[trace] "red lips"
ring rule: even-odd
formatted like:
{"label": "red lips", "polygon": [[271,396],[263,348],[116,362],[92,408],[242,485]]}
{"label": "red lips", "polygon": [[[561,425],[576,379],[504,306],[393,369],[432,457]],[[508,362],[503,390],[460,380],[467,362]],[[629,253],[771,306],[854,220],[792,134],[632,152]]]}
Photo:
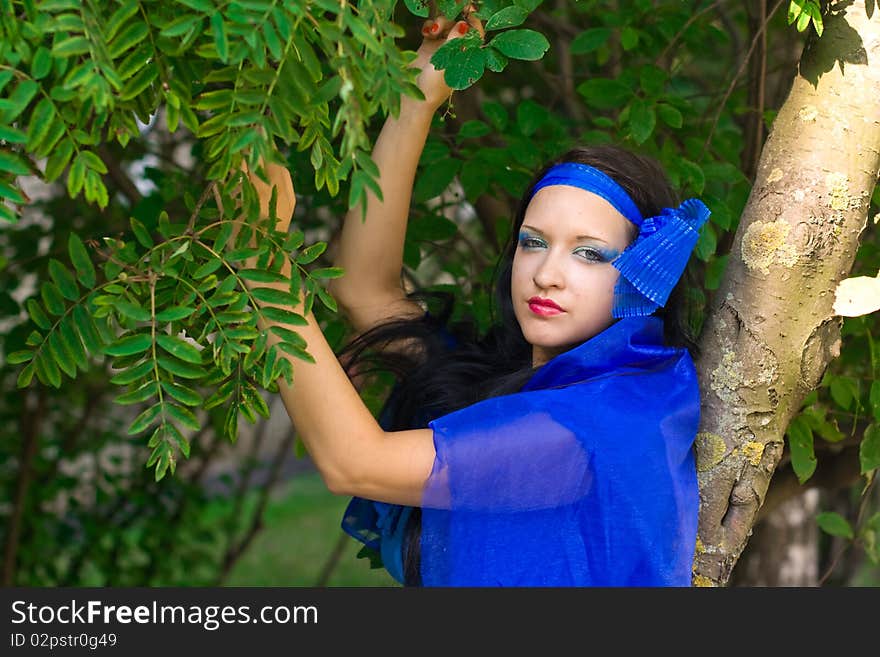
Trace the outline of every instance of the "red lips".
{"label": "red lips", "polygon": [[533,305],[542,306],[554,309],[560,311],[564,310],[560,306],[550,299],[543,298],[535,296],[529,299],[528,304]]}

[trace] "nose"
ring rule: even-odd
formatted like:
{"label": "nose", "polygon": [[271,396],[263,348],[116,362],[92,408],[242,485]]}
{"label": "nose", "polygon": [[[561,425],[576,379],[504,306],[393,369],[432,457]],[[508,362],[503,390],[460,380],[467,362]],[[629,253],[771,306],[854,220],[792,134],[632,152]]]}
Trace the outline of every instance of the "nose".
{"label": "nose", "polygon": [[548,251],[533,275],[533,281],[538,288],[545,289],[562,287],[564,278],[559,260],[552,252]]}

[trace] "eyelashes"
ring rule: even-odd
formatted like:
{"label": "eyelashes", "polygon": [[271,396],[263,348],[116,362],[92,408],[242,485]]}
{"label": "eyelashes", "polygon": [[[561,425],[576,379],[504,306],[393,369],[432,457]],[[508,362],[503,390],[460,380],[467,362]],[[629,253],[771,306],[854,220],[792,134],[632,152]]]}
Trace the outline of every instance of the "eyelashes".
{"label": "eyelashes", "polygon": [[[609,257],[597,250],[589,247],[579,247],[572,252],[588,262],[606,262],[614,258]],[[547,243],[542,239],[531,235],[527,233],[520,233],[518,239],[519,246],[524,249],[529,250],[547,247]]]}

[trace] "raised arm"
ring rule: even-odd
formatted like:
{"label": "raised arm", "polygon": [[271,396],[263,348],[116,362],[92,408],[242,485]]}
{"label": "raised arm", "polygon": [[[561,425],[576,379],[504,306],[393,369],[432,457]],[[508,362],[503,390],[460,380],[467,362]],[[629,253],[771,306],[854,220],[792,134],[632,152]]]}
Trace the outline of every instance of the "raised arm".
{"label": "raised arm", "polygon": [[431,55],[447,40],[461,36],[469,29],[466,22],[451,23],[442,19],[427,21],[422,31],[425,36],[414,65],[421,70],[417,82],[425,97],[424,101],[402,96],[399,116],[387,119],[373,149],[372,157],[380,171],[379,185],[382,191],[383,201],[368,191],[366,217],[363,221],[361,205],[352,208],[345,218],[334,265],[344,268],[345,276],[332,280],[329,289],[358,334],[390,318],[421,315],[423,311],[417,304],[407,299],[401,283],[402,258],[412,191],[417,165],[427,137],[433,114],[450,95],[451,90],[430,62]]}
{"label": "raised arm", "polygon": [[[434,460],[433,432],[427,429],[391,433],[383,431],[360,397],[327,342],[312,313],[304,313],[303,302],[285,309],[305,316],[307,326],[288,325],[259,318],[259,329],[266,330],[272,325],[281,326],[301,334],[315,362],[309,363],[283,353],[278,355],[291,361],[294,385],[288,386],[282,377],[278,382],[280,395],[290,418],[329,490],[340,495],[354,495],[385,502],[418,506]],[[278,189],[276,211],[278,217],[277,230],[287,231],[295,205],[295,196],[290,175],[285,167],[270,163],[263,165],[268,184],[249,171],[249,177],[259,196],[263,216],[267,216],[273,186]],[[245,281],[250,288],[269,287],[287,291],[288,284]],[[281,273],[289,278],[291,263],[286,259]],[[268,332],[269,345],[279,341],[273,332]],[[244,262],[247,268],[256,267],[256,258]],[[258,302],[263,307],[275,304]]]}

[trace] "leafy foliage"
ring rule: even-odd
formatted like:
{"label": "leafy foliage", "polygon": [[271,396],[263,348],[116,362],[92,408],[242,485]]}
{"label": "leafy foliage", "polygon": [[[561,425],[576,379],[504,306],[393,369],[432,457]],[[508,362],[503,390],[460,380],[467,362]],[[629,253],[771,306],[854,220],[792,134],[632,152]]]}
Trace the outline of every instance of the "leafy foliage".
{"label": "leafy foliage", "polygon": [[[0,304],[7,321],[1,414],[8,427],[34,414],[35,403],[48,406],[29,467],[20,454],[20,435],[0,440],[7,468],[0,477],[14,507],[25,509],[17,581],[29,584],[122,582],[115,562],[132,573],[124,583],[213,581],[244,530],[233,500],[221,522],[228,535],[198,518],[213,503],[189,463],[210,464],[218,440],[236,441],[242,418],[256,424],[269,415],[266,397],[292,371],[287,356],[309,360],[307,346],[297,332],[275,329],[276,346],[257,327],[258,314],[296,324],[302,318],[257,302],[284,303],[302,295],[336,348],[347,333],[322,282],[339,275],[327,249],[344,213],[380,189],[369,149],[385,115],[398,111],[400,94],[418,96],[412,68],[418,23],[433,8],[454,20],[467,9],[464,1],[281,2],[277,0],[113,0],[11,0],[0,4]],[[509,230],[509,217],[535,169],[575,144],[617,141],[659,159],[682,196],[699,195],[713,211],[692,258],[691,325],[697,334],[723,277],[735,230],[750,190],[755,155],[743,147],[770,126],[777,106],[753,107],[740,66],[751,35],[744,6],[627,0],[613,13],[599,0],[551,4],[533,0],[488,0],[474,4],[487,32],[484,41],[474,31],[439,48],[433,60],[458,91],[479,82],[479,92],[456,92],[444,116],[438,116],[421,158],[404,250],[405,278],[411,285],[454,294],[454,320],[470,315],[484,331],[491,324],[494,259]],[[880,463],[880,396],[876,317],[846,319],[844,350],[788,429],[789,463],[803,483],[830,452],[856,435],[862,472],[869,482]],[[292,232],[275,231],[274,216],[260,221],[254,191],[239,170],[243,159],[254,170],[259,159],[285,162],[293,174],[299,201]],[[81,488],[84,474],[58,476],[59,470],[122,445],[152,472],[100,467],[96,499],[53,516],[36,512]],[[806,0],[768,21],[769,43],[779,70],[794,69],[792,42],[812,23],[821,34],[819,3]],[[63,422],[91,398],[111,408],[104,423],[89,419],[87,432]],[[856,269],[874,275],[880,267],[876,231],[861,244]],[[876,517],[849,526],[878,564]],[[372,410],[378,410],[389,382],[381,377],[365,382],[361,393]],[[284,281],[289,292],[247,289],[245,281]],[[36,477],[22,500],[14,501],[23,471]],[[46,558],[45,544],[71,546],[62,557]],[[285,258],[295,265],[289,280],[279,273]],[[241,216],[246,227],[233,239],[232,223]],[[824,527],[838,532],[841,523],[823,519]],[[258,268],[242,267],[249,257],[258,257]]]}

